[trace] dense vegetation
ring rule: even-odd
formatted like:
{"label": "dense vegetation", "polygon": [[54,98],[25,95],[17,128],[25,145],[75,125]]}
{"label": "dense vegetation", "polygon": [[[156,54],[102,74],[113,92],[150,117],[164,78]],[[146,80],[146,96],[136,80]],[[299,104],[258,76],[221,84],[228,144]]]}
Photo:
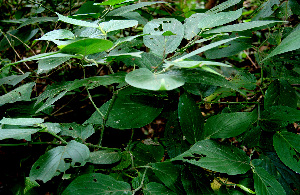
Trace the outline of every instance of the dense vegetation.
{"label": "dense vegetation", "polygon": [[263,2],[252,0],[243,1],[238,0],[198,2],[194,0],[171,2],[138,2],[130,0],[86,1],[49,1],[45,0],[11,1],[6,0],[1,4],[0,48],[1,52],[0,79],[0,194],[153,194],[257,194],[261,195],[276,194],[300,194],[300,188],[300,98],[300,49],[300,28],[299,24],[300,6],[296,0],[270,0]]}

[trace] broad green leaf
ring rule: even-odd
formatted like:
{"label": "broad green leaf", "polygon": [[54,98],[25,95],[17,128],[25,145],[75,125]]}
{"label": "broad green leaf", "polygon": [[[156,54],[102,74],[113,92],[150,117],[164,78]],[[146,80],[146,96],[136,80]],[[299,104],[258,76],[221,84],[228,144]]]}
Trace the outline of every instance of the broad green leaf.
{"label": "broad green leaf", "polygon": [[198,24],[198,28],[202,29],[214,27],[223,25],[224,24],[231,22],[239,18],[242,14],[242,12],[243,8],[241,8],[235,11],[226,12],[222,12],[210,15],[208,15],[200,20]]}
{"label": "broad green leaf", "polygon": [[131,165],[132,161],[131,156],[129,151],[123,151],[123,152],[119,154],[121,158],[119,163],[111,169],[114,170],[122,170],[130,166],[128,165]]}
{"label": "broad green leaf", "polygon": [[242,133],[250,128],[250,126],[257,118],[255,111],[251,112],[243,112],[227,113],[223,113],[210,117],[207,121],[204,128],[204,134],[205,138],[225,138],[234,137],[241,134]]}
{"label": "broad green leaf", "polygon": [[248,147],[248,148],[252,148],[256,146],[259,146],[259,142],[261,137],[262,132],[262,128],[259,126],[251,126],[249,130],[247,131],[241,136],[243,141],[242,140],[242,144]]}
{"label": "broad green leaf", "polygon": [[180,96],[178,106],[178,116],[182,132],[185,137],[190,144],[193,144],[203,139],[204,121],[204,119],[201,113],[201,111],[193,99],[189,94],[185,93]]}
{"label": "broad green leaf", "polygon": [[296,29],[298,30],[295,30],[291,33],[285,38],[282,40],[281,44],[274,49],[264,60],[274,56],[280,54],[291,51],[296,50],[300,48],[300,28]]}
{"label": "broad green leaf", "polygon": [[293,170],[298,173],[300,173],[300,160],[299,162],[300,156],[300,135],[294,133],[288,132],[280,132],[282,133],[277,132],[273,137],[273,141],[274,147],[281,161],[287,166]]}
{"label": "broad green leaf", "polygon": [[72,57],[68,56],[70,57],[51,57],[39,60],[38,63],[38,69],[37,74],[43,73],[43,72],[51,70],[62,64],[70,59]]}
{"label": "broad green leaf", "polygon": [[58,18],[56,17],[32,17],[34,18],[30,18],[23,22],[18,28],[18,29],[23,27],[27,25],[38,23],[43,22],[56,22]]}
{"label": "broad green leaf", "polygon": [[143,193],[146,195],[160,195],[164,194],[169,195],[174,195],[178,194],[170,190],[163,185],[159,183],[153,182],[151,182],[147,184],[143,189]]}
{"label": "broad green leaf", "polygon": [[152,170],[154,173],[167,187],[176,192],[179,193],[179,192],[184,193],[180,187],[180,183],[178,183],[180,180],[180,169],[174,165],[173,166],[172,162],[160,162],[150,165],[152,166]]}
{"label": "broad green leaf", "polygon": [[157,74],[153,73],[149,70],[144,68],[140,68],[131,72],[126,75],[125,81],[132,86],[138,88],[157,91],[158,90],[172,90],[177,88],[183,85],[184,84],[184,80],[179,75],[175,73],[169,72],[162,74]]}
{"label": "broad green leaf", "polygon": [[[144,126],[150,123],[161,113],[162,109],[159,105],[153,103],[157,102],[155,98],[143,95],[139,95],[138,96],[139,92],[131,88],[126,89],[128,90],[124,90],[117,95],[116,100],[112,103],[111,107],[106,124],[111,127],[119,129],[124,129],[139,128]],[[144,111],[147,110],[147,112]]]}
{"label": "broad green leaf", "polygon": [[203,34],[221,33],[230,32],[244,31],[250,29],[267,26],[268,24],[268,27],[274,26],[276,23],[280,23],[285,21],[252,21],[254,22],[249,22],[236,24],[224,26],[207,31]]}
{"label": "broad green leaf", "polygon": [[134,165],[137,166],[142,166],[147,164],[150,163],[160,162],[164,155],[164,147],[158,143],[151,144],[148,143],[134,142],[130,147],[131,154],[133,155]]}
{"label": "broad green leaf", "polygon": [[111,11],[106,15],[109,16],[121,16],[126,13],[130,12],[143,7],[159,3],[164,3],[166,2],[158,1],[156,2],[142,2],[135,4],[130,5],[121,7],[117,9]]}
{"label": "broad green leaf", "polygon": [[204,13],[207,14],[214,14],[218,12],[220,12],[234,5],[238,4],[241,0],[228,0],[224,2],[216,6],[215,6]]}
{"label": "broad green leaf", "polygon": [[0,106],[7,103],[13,103],[19,101],[30,101],[31,91],[32,93],[32,88],[35,84],[36,83],[32,82],[23,85],[4,95],[0,96]]}
{"label": "broad green leaf", "polygon": [[42,129],[24,129],[26,128],[20,129],[2,129],[0,125],[0,140],[12,138],[17,140],[24,139],[28,141],[31,141],[31,135],[41,130]]}
{"label": "broad green leaf", "polygon": [[[143,34],[151,34],[143,36],[143,40],[146,47],[150,48],[152,53],[156,54],[160,56],[164,56],[167,54],[174,52],[180,44],[182,39],[183,39],[184,33],[184,28],[182,24],[178,20],[171,18],[162,18],[158,19],[155,19],[149,22],[145,25],[143,30]],[[176,35],[166,36],[162,34],[168,31],[172,31],[171,32]]]}
{"label": "broad green leaf", "polygon": [[41,180],[45,183],[55,176],[60,172],[64,172],[72,166],[75,166],[75,163],[79,163],[82,167],[86,162],[89,157],[89,151],[88,147],[82,144],[72,140],[65,146],[59,146],[52,149],[47,152],[43,155],[36,161],[31,169],[29,176],[31,180]]}
{"label": "broad green leaf", "polygon": [[82,55],[87,55],[97,53],[110,49],[113,45],[113,44],[111,41],[102,39],[90,38],[86,38],[72,43],[68,45],[67,45],[60,50],[62,53]]}
{"label": "broad green leaf", "polygon": [[250,161],[249,157],[245,153],[245,152],[239,149],[234,146],[227,145],[223,145],[215,141],[211,140],[202,140],[193,145],[189,150],[171,160],[179,160],[214,171],[222,173],[226,173],[230,175],[245,174],[250,168],[250,164],[249,166]]}
{"label": "broad green leaf", "polygon": [[0,122],[2,124],[16,125],[27,126],[33,126],[37,124],[43,123],[44,121],[44,119],[38,118],[3,118]]}
{"label": "broad green leaf", "polygon": [[44,123],[40,126],[42,127],[46,127],[46,131],[49,132],[56,134],[57,134],[61,131],[61,127],[59,123]]}
{"label": "broad green leaf", "polygon": [[137,25],[138,25],[138,21],[136,20],[111,20],[107,22],[103,22],[99,24],[99,27],[106,32],[109,32],[122,29],[133,27]]}
{"label": "broad green leaf", "polygon": [[74,138],[79,138],[83,140],[85,140],[93,134],[95,133],[95,130],[92,125],[87,125],[85,126],[74,123],[64,123],[62,124],[61,125],[61,129],[60,133],[61,135],[70,136]]}
{"label": "broad green leaf", "polygon": [[71,24],[85,27],[89,27],[98,28],[98,25],[95,23],[93,23],[85,21],[74,19],[64,16],[58,13],[55,14],[57,14],[59,18],[58,20]]}
{"label": "broad green leaf", "polygon": [[30,72],[27,72],[21,75],[13,75],[5,77],[0,79],[0,85],[6,84],[14,86],[16,85],[26,78],[30,75]]}
{"label": "broad green leaf", "polygon": [[131,194],[131,186],[127,183],[122,181],[118,181],[112,177],[108,175],[106,175],[99,173],[91,173],[89,174],[81,175],[71,182],[71,184],[66,188],[62,194],[63,195],[72,195],[76,194],[85,195],[92,195],[90,194],[99,195],[105,195],[109,194],[114,195]]}
{"label": "broad green leaf", "polygon": [[261,113],[261,118],[260,123],[263,130],[268,131],[274,131],[279,130],[285,127],[289,124],[298,121],[300,121],[300,110],[299,110],[285,106],[273,106],[264,110],[262,114]]}
{"label": "broad green leaf", "polygon": [[211,61],[182,61],[174,62],[164,61],[168,64],[166,65],[172,65],[182,68],[196,68],[204,66],[217,66],[232,67],[229,65],[224,63]]}
{"label": "broad green leaf", "polygon": [[121,160],[121,156],[119,152],[112,151],[108,150],[101,150],[99,151],[91,152],[89,157],[88,162],[95,164],[112,164],[117,162]]}
{"label": "broad green leaf", "polygon": [[281,194],[284,195],[286,194],[284,190],[280,184],[275,178],[262,168],[260,167],[255,167],[254,172],[254,176],[253,174],[254,180],[254,185],[255,191],[257,195],[277,195]]}
{"label": "broad green leaf", "polygon": [[75,35],[70,31],[66,29],[57,29],[59,30],[54,30],[47,33],[42,36],[41,38],[37,39],[38,40],[48,40],[48,41],[64,39],[74,39],[75,37]]}
{"label": "broad green leaf", "polygon": [[175,60],[174,62],[183,61],[181,60],[186,59],[203,52],[215,47],[219,46],[223,44],[238,38],[241,38],[239,37],[235,37],[233,38],[227,39],[211,43],[208,45],[202,47],[193,51],[192,52],[181,57]]}
{"label": "broad green leaf", "polygon": [[292,108],[296,108],[297,106],[297,96],[295,90],[287,81],[283,80],[274,80],[268,88],[265,93],[264,104],[264,108],[266,109],[272,106],[288,106]]}

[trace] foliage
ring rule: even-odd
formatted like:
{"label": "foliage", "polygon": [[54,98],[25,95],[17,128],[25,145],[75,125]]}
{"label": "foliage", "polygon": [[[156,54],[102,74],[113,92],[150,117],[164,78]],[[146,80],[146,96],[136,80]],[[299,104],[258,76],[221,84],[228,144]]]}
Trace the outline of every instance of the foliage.
{"label": "foliage", "polygon": [[[18,164],[21,176],[6,181],[5,185],[11,188],[10,193],[23,194],[124,194],[298,194],[300,189],[300,135],[299,50],[300,46],[299,25],[299,4],[294,0],[285,1],[269,0],[254,10],[255,5],[248,6],[239,0],[228,0],[208,10],[194,6],[184,9],[181,1],[171,4],[164,2],[137,2],[130,0],[109,0],[104,2],[90,1],[80,4],[69,1],[56,2],[40,1],[36,4],[19,5],[20,10],[3,15],[0,48],[2,52],[0,70],[0,119],[0,155],[11,154],[10,147],[26,151],[12,160]],[[6,164],[1,167],[1,175],[9,176],[13,168]],[[0,185],[4,183],[0,175]]]}

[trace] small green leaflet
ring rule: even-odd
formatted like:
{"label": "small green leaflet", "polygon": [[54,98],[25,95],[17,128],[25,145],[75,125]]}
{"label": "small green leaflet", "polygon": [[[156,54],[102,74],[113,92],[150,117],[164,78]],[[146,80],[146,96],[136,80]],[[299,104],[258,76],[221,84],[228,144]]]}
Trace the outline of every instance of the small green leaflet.
{"label": "small green leaflet", "polygon": [[300,135],[293,133],[285,131],[280,133],[278,131],[273,137],[273,143],[277,154],[282,162],[287,166],[293,170],[298,173],[300,173]]}
{"label": "small green leaflet", "polygon": [[0,85],[6,84],[14,86],[16,85],[29,76],[31,72],[27,72],[21,75],[13,75],[2,78],[0,78]]}
{"label": "small green leaflet", "polygon": [[147,184],[146,185],[143,189],[143,193],[146,195],[163,195],[161,194],[170,195],[174,195],[178,194],[174,192],[167,188],[163,185],[159,183],[153,182],[151,182]]}
{"label": "small green leaflet", "polygon": [[211,140],[203,140],[196,143],[188,150],[182,154],[172,159],[172,161],[179,160],[190,163],[194,165],[208,169],[214,171],[222,173],[226,173],[230,175],[245,174],[250,168],[250,161],[249,157],[245,153],[245,152],[241,150],[234,146],[227,145],[223,145],[215,141]]}
{"label": "small green leaflet", "polygon": [[2,124],[16,125],[29,126],[33,126],[37,124],[43,123],[44,121],[44,119],[38,118],[3,118],[0,122]]}
{"label": "small green leaflet", "polygon": [[61,21],[72,24],[85,27],[89,27],[98,28],[98,24],[84,21],[70,18],[62,15],[56,12],[56,13],[58,16],[60,21]]}
{"label": "small green leaflet", "polygon": [[0,106],[5,104],[8,103],[13,103],[19,101],[28,101],[32,100],[30,98],[32,90],[32,88],[35,84],[36,83],[32,82],[23,85],[4,95],[0,96]]}
{"label": "small green leaflet", "polygon": [[92,38],[88,38],[80,40],[79,40],[68,45],[67,45],[60,50],[62,53],[73,54],[79,55],[79,54],[83,55],[87,55],[101,52],[109,49],[113,46],[113,42],[112,42],[108,40]]}
{"label": "small green leaflet", "polygon": [[122,29],[133,27],[137,25],[138,25],[138,21],[136,20],[111,20],[107,22],[103,22],[99,24],[99,27],[106,32],[109,32]]}
{"label": "small green leaflet", "polygon": [[203,34],[221,33],[230,32],[242,31],[254,28],[261,27],[268,25],[268,27],[274,26],[277,23],[281,23],[286,21],[252,21],[254,22],[249,22],[237,24],[230,25],[224,26],[207,31]]}
{"label": "small green leaflet", "polygon": [[32,129],[21,128],[23,129],[2,129],[0,125],[0,140],[12,138],[17,140],[24,139],[28,141],[31,141],[31,135],[41,130],[42,129],[35,128],[37,129],[30,128]]}
{"label": "small green leaflet", "polygon": [[121,160],[121,157],[120,152],[111,151],[107,150],[101,150],[99,151],[91,152],[90,155],[88,162],[90,162],[94,164],[112,164],[117,162]]}
{"label": "small green leaflet", "polygon": [[76,163],[80,163],[82,167],[86,162],[89,157],[89,148],[83,144],[72,140],[65,146],[59,146],[52,149],[47,152],[43,155],[36,161],[31,169],[29,176],[31,180],[42,180],[44,183],[48,181],[53,177],[57,175],[58,172],[63,172],[70,168],[70,166],[74,166]]}
{"label": "small green leaflet", "polygon": [[129,183],[121,181],[118,181],[112,177],[108,175],[106,175],[99,173],[93,173],[89,174],[81,175],[71,182],[71,183],[64,191],[61,195],[72,195],[76,194],[85,195],[106,195],[110,194],[115,195],[127,194],[131,194],[131,187]]}
{"label": "small green leaflet", "polygon": [[92,5],[111,5],[111,6],[127,2],[134,1],[132,0],[109,0],[105,1],[101,3],[95,3]]}
{"label": "small green leaflet", "polygon": [[205,15],[207,16],[203,18],[199,21],[198,28],[202,29],[216,27],[216,26],[220,26],[227,23],[231,22],[239,18],[242,14],[242,9],[244,8],[241,8],[235,11],[225,12],[223,12],[210,15]]}
{"label": "small green leaflet", "polygon": [[173,73],[157,74],[153,73],[149,70],[145,68],[140,68],[142,69],[135,70],[127,74],[125,78],[125,81],[129,84],[133,86],[138,88],[157,91],[158,90],[170,90],[175,89],[183,85],[184,84],[184,80],[178,75],[176,73],[172,74]]}
{"label": "small green leaflet", "polygon": [[37,39],[38,40],[48,40],[48,41],[64,39],[74,39],[75,37],[75,36],[71,31],[64,29],[57,29],[59,30],[54,30],[47,33],[42,36],[41,38]]}
{"label": "small green leaflet", "polygon": [[280,184],[275,178],[262,168],[260,167],[255,167],[253,176],[254,178],[254,185],[255,191],[257,195],[284,195],[286,194],[283,188]]}

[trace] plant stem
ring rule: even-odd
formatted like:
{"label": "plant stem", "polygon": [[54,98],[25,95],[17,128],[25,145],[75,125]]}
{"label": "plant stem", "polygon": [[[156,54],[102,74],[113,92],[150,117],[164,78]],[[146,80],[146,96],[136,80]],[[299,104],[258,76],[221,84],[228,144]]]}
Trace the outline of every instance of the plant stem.
{"label": "plant stem", "polygon": [[22,146],[37,145],[47,144],[50,145],[61,145],[60,143],[54,142],[24,142],[26,143],[11,144],[0,144],[0,146],[9,146],[7,147],[13,146],[11,147],[16,146]]}
{"label": "plant stem", "polygon": [[228,104],[259,104],[259,102],[225,102],[211,101],[202,101],[197,104],[213,103]]}
{"label": "plant stem", "polygon": [[145,179],[146,173],[149,167],[146,167],[146,168],[143,174],[140,186],[134,190],[133,189],[132,195],[133,195],[143,187],[144,179]]}
{"label": "plant stem", "polygon": [[45,127],[42,125],[40,126],[44,128],[44,129],[39,132],[45,132],[50,134],[61,141],[61,143],[66,144],[67,146],[68,142],[66,141],[61,137],[50,131],[48,131],[47,127]]}

